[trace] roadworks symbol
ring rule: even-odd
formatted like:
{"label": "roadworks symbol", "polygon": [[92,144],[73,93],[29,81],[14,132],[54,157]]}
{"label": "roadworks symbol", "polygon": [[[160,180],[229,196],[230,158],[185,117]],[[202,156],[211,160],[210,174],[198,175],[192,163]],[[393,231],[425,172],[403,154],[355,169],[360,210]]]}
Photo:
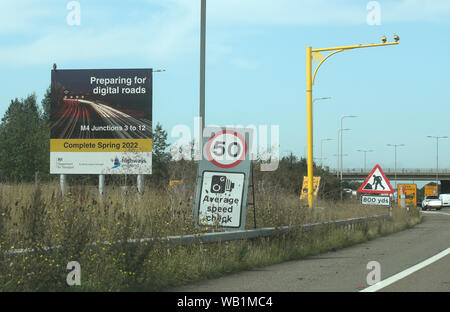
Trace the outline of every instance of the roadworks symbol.
{"label": "roadworks symbol", "polygon": [[367,183],[367,184],[364,188],[364,190],[378,190],[378,186],[381,188],[379,189],[385,190],[385,186],[383,184],[383,178],[380,176],[374,175],[372,176],[373,180],[371,185],[371,183]]}
{"label": "roadworks symbol", "polygon": [[377,164],[372,170],[368,176],[358,190],[358,192],[363,193],[386,194],[390,194],[395,193],[389,181],[380,166]]}

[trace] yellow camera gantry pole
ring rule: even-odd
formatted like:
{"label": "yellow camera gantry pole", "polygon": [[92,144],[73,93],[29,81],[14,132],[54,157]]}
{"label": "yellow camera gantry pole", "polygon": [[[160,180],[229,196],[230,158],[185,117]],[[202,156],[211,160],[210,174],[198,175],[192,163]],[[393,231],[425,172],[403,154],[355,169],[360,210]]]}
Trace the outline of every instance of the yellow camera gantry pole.
{"label": "yellow camera gantry pole", "polygon": [[[361,48],[376,47],[394,45],[398,45],[399,38],[396,34],[394,37],[395,42],[387,43],[386,37],[382,37],[383,43],[378,44],[358,45],[348,46],[317,49],[312,49],[312,47],[306,47],[306,55],[307,63],[306,65],[307,75],[307,143],[308,153],[307,158],[308,180],[308,204],[311,209],[313,206],[313,136],[313,113],[312,92],[312,88],[314,84],[316,75],[320,67],[327,59],[333,55],[343,51]],[[313,76],[312,69],[312,63],[313,59],[317,61],[321,60],[315,70]],[[332,52],[326,56],[323,60],[320,52]]]}

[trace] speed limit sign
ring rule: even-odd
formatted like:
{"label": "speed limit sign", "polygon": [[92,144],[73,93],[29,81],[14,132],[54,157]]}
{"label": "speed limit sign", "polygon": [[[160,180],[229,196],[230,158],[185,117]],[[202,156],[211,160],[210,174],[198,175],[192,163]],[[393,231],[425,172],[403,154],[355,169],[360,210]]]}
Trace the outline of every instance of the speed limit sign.
{"label": "speed limit sign", "polygon": [[246,225],[247,199],[251,166],[250,152],[254,146],[252,145],[253,128],[230,128],[208,127],[204,129],[203,146],[203,157],[199,163],[198,170],[196,192],[194,206],[194,216],[196,227],[206,227],[217,226],[225,230],[244,230]]}
{"label": "speed limit sign", "polygon": [[223,130],[218,132],[207,142],[206,147],[206,155],[208,160],[216,166],[218,167],[227,169],[232,168],[238,165],[245,159],[247,152],[247,144],[243,136],[239,133],[235,131],[231,130]]}

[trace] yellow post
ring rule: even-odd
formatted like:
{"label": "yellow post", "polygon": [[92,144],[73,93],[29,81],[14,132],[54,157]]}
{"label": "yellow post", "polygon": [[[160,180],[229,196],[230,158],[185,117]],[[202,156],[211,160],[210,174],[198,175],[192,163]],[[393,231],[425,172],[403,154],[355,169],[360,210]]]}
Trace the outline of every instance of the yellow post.
{"label": "yellow post", "polygon": [[313,114],[312,91],[312,47],[307,47],[306,53],[307,61],[306,67],[307,73],[307,129],[307,146],[308,152],[307,159],[308,181],[308,203],[310,208],[314,207],[313,206]]}
{"label": "yellow post", "polygon": [[[312,47],[307,47],[306,52],[307,62],[306,66],[307,74],[307,142],[308,153],[307,155],[308,187],[308,199],[309,207],[312,208],[314,199],[313,194],[313,114],[312,91],[312,87],[318,70],[327,59],[336,54],[343,51],[362,48],[397,45],[400,38],[396,35],[394,35],[395,42],[386,43],[386,37],[382,37],[383,43],[377,44],[356,45],[348,46],[319,49],[312,49]],[[320,61],[313,75],[312,74],[312,53],[324,52],[325,51],[330,51],[331,53]]]}

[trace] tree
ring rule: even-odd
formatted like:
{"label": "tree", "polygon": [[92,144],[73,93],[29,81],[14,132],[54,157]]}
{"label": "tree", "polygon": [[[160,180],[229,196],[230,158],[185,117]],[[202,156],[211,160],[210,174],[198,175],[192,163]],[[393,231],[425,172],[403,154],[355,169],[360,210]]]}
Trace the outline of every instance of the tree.
{"label": "tree", "polygon": [[168,184],[169,174],[169,164],[171,159],[171,155],[167,150],[170,145],[167,142],[167,131],[163,130],[162,126],[159,122],[155,129],[153,134],[152,163],[152,180],[158,185],[163,186]]}
{"label": "tree", "polygon": [[52,103],[51,88],[49,87],[46,91],[46,92],[42,101],[42,103],[41,101],[43,111],[42,112],[42,119],[43,121],[48,123],[50,122],[51,110]]}
{"label": "tree", "polygon": [[18,99],[12,100],[0,124],[0,167],[3,172],[4,179],[11,181],[33,181],[36,171],[43,172],[48,172],[49,154],[48,148],[49,138],[48,127],[42,121],[42,114],[36,102],[36,94],[31,94],[27,98],[19,100]]}

